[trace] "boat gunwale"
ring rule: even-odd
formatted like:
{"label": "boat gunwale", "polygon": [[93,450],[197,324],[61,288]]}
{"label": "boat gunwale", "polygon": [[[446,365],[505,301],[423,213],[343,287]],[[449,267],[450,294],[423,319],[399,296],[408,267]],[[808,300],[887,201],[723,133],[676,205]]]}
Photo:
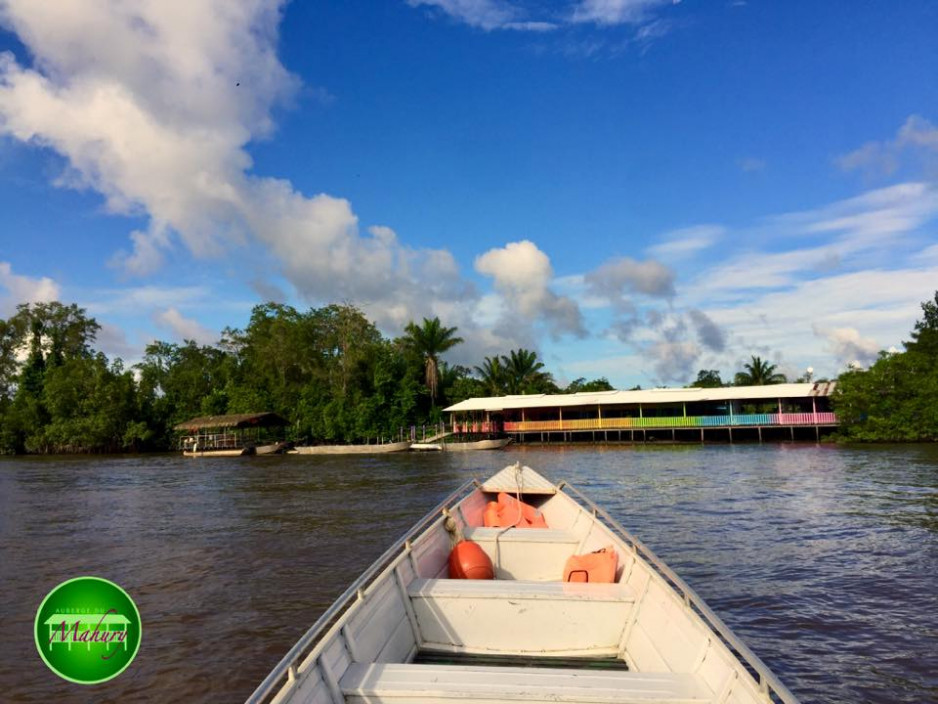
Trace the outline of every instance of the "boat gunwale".
{"label": "boat gunwale", "polygon": [[259,704],[268,700],[270,696],[278,697],[287,683],[297,683],[297,665],[311,656],[317,646],[323,643],[331,630],[327,628],[334,620],[341,617],[346,611],[362,601],[363,591],[389,568],[393,568],[394,561],[408,554],[410,540],[435,522],[443,518],[442,511],[448,508],[470,489],[475,490],[481,487],[481,483],[475,477],[466,482],[448,496],[416,523],[365,570],[335,601],[297,641],[249,697],[244,704]]}
{"label": "boat gunwale", "polygon": [[[268,701],[280,701],[282,695],[287,695],[286,685],[298,682],[297,669],[312,658],[316,651],[341,624],[341,619],[348,611],[364,601],[365,591],[386,572],[396,568],[396,562],[406,557],[410,550],[410,541],[444,518],[445,509],[451,508],[460,502],[469,489],[482,489],[482,483],[473,478],[463,484],[423,517],[366,569],[300,638],[246,701],[246,704],[257,704]],[[749,676],[769,703],[779,701],[783,704],[800,704],[798,699],[771,670],[713,611],[695,591],[649,548],[607,512],[565,479],[555,484],[557,490],[613,533],[646,564],[652,576],[661,580],[686,607],[697,615]]]}
{"label": "boat gunwale", "polygon": [[558,490],[590,511],[595,519],[599,519],[626,541],[627,545],[682,599],[687,607],[695,611],[704,621],[713,633],[719,637],[730,652],[752,674],[758,675],[757,685],[770,702],[774,694],[783,704],[800,704],[798,698],[785,686],[765,663],[742,641],[690,586],[647,546],[625,528],[604,509],[563,479],[556,485]]}

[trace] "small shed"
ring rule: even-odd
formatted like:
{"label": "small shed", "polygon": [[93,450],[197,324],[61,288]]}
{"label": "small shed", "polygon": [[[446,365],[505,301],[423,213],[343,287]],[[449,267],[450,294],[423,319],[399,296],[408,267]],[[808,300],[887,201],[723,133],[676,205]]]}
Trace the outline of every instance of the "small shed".
{"label": "small shed", "polygon": [[194,456],[213,454],[234,456],[244,454],[268,454],[281,451],[285,445],[281,433],[270,429],[286,427],[289,422],[278,414],[271,412],[221,415],[197,417],[176,425],[174,430],[183,434],[181,445],[185,453]]}
{"label": "small shed", "polygon": [[278,414],[271,412],[258,413],[219,415],[198,417],[178,424],[173,428],[177,431],[186,432],[198,432],[213,429],[225,430],[230,429],[243,429],[281,427],[288,425],[288,421]]}

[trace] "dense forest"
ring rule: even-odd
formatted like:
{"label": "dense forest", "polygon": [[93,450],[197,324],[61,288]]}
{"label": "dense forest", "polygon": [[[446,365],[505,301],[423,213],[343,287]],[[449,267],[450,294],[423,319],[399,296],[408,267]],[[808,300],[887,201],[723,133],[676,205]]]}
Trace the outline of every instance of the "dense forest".
{"label": "dense forest", "polygon": [[256,306],[245,329],[226,329],[218,345],[206,346],[190,341],[180,344],[158,341],[147,346],[142,362],[127,369],[120,359],[111,361],[93,346],[100,325],[80,307],[53,302],[20,305],[12,318],[0,321],[0,453],[105,452],[159,450],[175,448],[174,425],[193,416],[274,411],[289,419],[288,438],[298,442],[354,442],[394,438],[412,426],[439,422],[444,406],[475,396],[508,393],[551,393],[612,388],[608,381],[579,379],[560,389],[534,351],[521,349],[487,359],[475,369],[447,364],[440,356],[462,340],[437,319],[408,324],[403,337],[388,339],[352,305],[332,305],[300,312],[289,306],[271,303]]}
{"label": "dense forest", "polygon": [[[447,364],[441,355],[462,341],[455,328],[447,328],[437,318],[407,325],[403,336],[389,340],[353,305],[331,305],[302,312],[283,304],[256,305],[244,330],[227,328],[216,346],[158,341],[147,346],[142,362],[127,369],[120,359],[111,360],[93,347],[100,325],[78,306],[54,302],[21,305],[10,319],[0,321],[0,453],[118,452],[173,449],[175,424],[200,415],[275,411],[289,421],[288,438],[297,442],[355,442],[396,438],[409,427],[439,422],[444,407],[470,397],[528,393],[570,393],[613,389],[607,379],[578,379],[560,388],[534,351],[521,349],[484,359],[474,368]],[[904,352],[882,354],[868,371],[852,369],[841,375],[834,400],[843,439],[867,441],[938,440],[938,297],[923,304],[924,318],[917,322]],[[786,381],[773,364],[754,356],[733,379],[733,385],[773,384]],[[691,387],[725,386],[717,370],[701,370]]]}

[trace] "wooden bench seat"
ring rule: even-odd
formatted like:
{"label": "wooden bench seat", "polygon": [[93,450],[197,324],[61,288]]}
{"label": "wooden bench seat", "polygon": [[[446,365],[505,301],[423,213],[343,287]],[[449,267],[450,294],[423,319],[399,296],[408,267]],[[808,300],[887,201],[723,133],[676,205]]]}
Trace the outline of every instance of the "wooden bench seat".
{"label": "wooden bench seat", "polygon": [[465,537],[479,544],[492,560],[498,579],[538,580],[549,581],[561,579],[564,565],[567,559],[576,552],[580,537],[573,532],[555,529],[534,529],[474,527],[465,529]]}
{"label": "wooden bench seat", "polygon": [[471,702],[525,702],[529,703],[546,702],[608,704],[699,704],[712,701],[712,696],[698,678],[690,674],[625,672],[514,667],[473,667],[441,665],[388,664],[353,664],[341,679],[340,688],[348,703],[355,704],[390,702],[397,704],[425,704],[456,699],[464,704]]}
{"label": "wooden bench seat", "polygon": [[601,656],[617,654],[625,623],[634,606],[635,592],[624,584],[576,584],[557,582],[528,582],[508,580],[440,580],[418,579],[409,584],[408,592],[421,636],[420,648],[456,652]]}
{"label": "wooden bench seat", "polygon": [[574,546],[579,542],[580,538],[573,532],[564,530],[547,528],[503,528],[481,527],[469,527],[464,529],[464,538],[478,542],[499,540],[507,542],[546,543],[570,544]]}

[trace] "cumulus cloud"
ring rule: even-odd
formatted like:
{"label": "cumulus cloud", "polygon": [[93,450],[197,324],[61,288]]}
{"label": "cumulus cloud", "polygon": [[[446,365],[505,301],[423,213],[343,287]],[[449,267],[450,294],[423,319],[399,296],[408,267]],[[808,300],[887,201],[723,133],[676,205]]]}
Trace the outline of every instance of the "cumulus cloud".
{"label": "cumulus cloud", "polygon": [[250,281],[250,286],[264,302],[284,303],[287,301],[287,297],[283,290],[275,284],[262,278],[255,278]]}
{"label": "cumulus cloud", "polygon": [[695,329],[698,339],[703,346],[715,352],[722,352],[726,348],[727,338],[726,334],[710,317],[700,310],[692,309],[688,311],[688,316]]}
{"label": "cumulus cloud", "polygon": [[200,344],[207,345],[217,343],[220,334],[205,327],[195,320],[185,317],[176,308],[169,308],[155,315],[154,318],[156,323],[172,332],[173,336],[179,341],[192,340]]}
{"label": "cumulus cloud", "polygon": [[881,141],[870,141],[853,151],[835,158],[835,164],[845,172],[860,171],[869,176],[890,176],[908,163],[923,168],[925,172],[931,175],[938,173],[938,127],[926,119],[918,115],[911,115],[902,126],[893,139]]}
{"label": "cumulus cloud", "polygon": [[834,328],[828,329],[815,325],[811,327],[815,335],[827,341],[831,351],[837,359],[846,364],[855,361],[867,366],[876,360],[881,347],[874,339],[862,337],[856,328],[850,327]]}
{"label": "cumulus cloud", "polygon": [[7,0],[0,15],[0,23],[16,33],[29,50],[33,65],[20,65],[11,53],[0,54],[0,133],[63,155],[68,166],[58,181],[60,186],[95,190],[103,196],[109,212],[147,217],[148,225],[129,234],[129,248],[116,254],[111,262],[133,277],[153,274],[182,246],[196,258],[243,257],[255,262],[257,246],[273,255],[282,273],[300,296],[312,303],[346,299],[358,303],[384,327],[399,327],[412,318],[440,314],[477,296],[448,251],[407,247],[388,227],[361,228],[349,201],[326,194],[303,195],[288,181],[253,174],[247,144],[268,137],[275,128],[270,111],[293,98],[300,84],[281,64],[276,54],[277,29],[285,0],[203,0],[187,3],[168,3],[163,0],[72,0],[49,12],[46,5],[28,0]]}
{"label": "cumulus cloud", "polygon": [[674,284],[675,276],[673,271],[666,266],[654,260],[638,261],[628,257],[619,257],[606,262],[595,270],[586,274],[584,279],[591,294],[605,299],[618,309],[628,308],[631,304],[626,294],[638,294],[659,298],[672,298],[675,293]]}
{"label": "cumulus cloud", "polygon": [[664,383],[683,383],[693,375],[695,362],[700,358],[701,351],[698,345],[691,341],[675,341],[663,340],[651,345],[646,352],[654,360],[653,367],[657,379]]}
{"label": "cumulus cloud", "polygon": [[[493,279],[494,286],[506,302],[510,315],[520,316],[524,319],[544,319],[551,334],[556,337],[567,333],[583,338],[586,334],[579,306],[571,299],[557,294],[550,288],[553,272],[549,257],[531,241],[511,242],[504,247],[492,249],[476,258],[475,267],[478,272]],[[508,325],[516,325],[521,321],[511,320]]]}
{"label": "cumulus cloud", "polygon": [[46,277],[35,278],[14,273],[11,264],[7,262],[0,262],[0,292],[6,291],[5,295],[0,293],[0,315],[7,316],[13,313],[17,305],[22,303],[47,302],[58,300],[60,296],[60,286],[50,278]]}
{"label": "cumulus cloud", "polygon": [[131,344],[128,340],[124,329],[108,323],[101,323],[101,327],[98,332],[95,341],[95,346],[111,358],[119,358],[130,364],[136,363],[142,358],[144,350],[142,346]]}

